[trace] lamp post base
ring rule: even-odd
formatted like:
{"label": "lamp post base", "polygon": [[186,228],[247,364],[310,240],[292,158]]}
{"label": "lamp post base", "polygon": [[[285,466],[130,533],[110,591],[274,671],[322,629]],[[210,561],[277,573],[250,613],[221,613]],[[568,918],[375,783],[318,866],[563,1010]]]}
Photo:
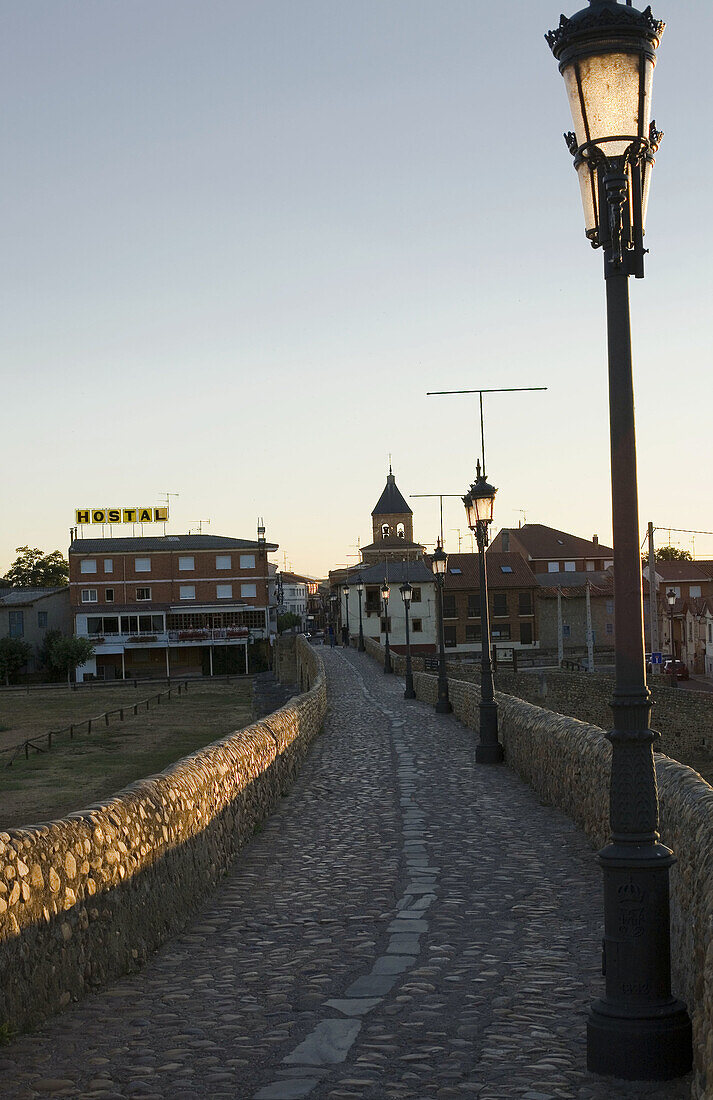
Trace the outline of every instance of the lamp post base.
{"label": "lamp post base", "polygon": [[438,714],[451,714],[453,709],[448,699],[438,699],[435,705],[435,712]]}
{"label": "lamp post base", "polygon": [[407,672],[405,679],[404,699],[414,699],[417,697],[414,689],[412,675]]}
{"label": "lamp post base", "polygon": [[479,707],[480,729],[480,738],[479,743],[476,747],[476,763],[495,764],[504,762],[504,750],[498,739],[497,703],[493,702],[482,702]]}
{"label": "lamp post base", "polygon": [[672,997],[668,1003],[657,1005],[652,1016],[622,1016],[620,1007],[609,1005],[605,999],[594,1003],[587,1024],[587,1067],[590,1072],[631,1080],[668,1080],[686,1075],[692,1067],[692,1029],[685,1005]]}

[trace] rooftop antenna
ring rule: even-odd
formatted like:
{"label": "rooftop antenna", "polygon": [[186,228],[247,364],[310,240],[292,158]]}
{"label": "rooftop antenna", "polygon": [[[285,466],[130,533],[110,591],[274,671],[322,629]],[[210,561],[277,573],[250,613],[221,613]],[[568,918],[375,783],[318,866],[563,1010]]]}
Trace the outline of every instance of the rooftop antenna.
{"label": "rooftop antenna", "polygon": [[518,528],[527,523],[526,514],[525,509],[514,509],[517,513],[522,515],[522,521],[518,521]]}
{"label": "rooftop antenna", "polygon": [[441,494],[410,494],[410,497],[415,498],[438,498],[440,503],[440,532],[441,544],[443,544],[443,501],[444,497],[457,497],[462,500],[462,494],[457,494],[443,493]]}
{"label": "rooftop antenna", "polygon": [[[191,521],[197,525],[197,533],[202,535],[202,528],[203,524],[210,525],[210,519],[203,519],[196,521]],[[189,529],[189,534],[196,533],[195,530]]]}
{"label": "rooftop antenna", "polygon": [[482,461],[482,478],[486,477],[485,449],[484,440],[483,393],[522,392],[546,391],[548,387],[515,387],[513,388],[474,389],[450,391],[431,391],[426,394],[428,396],[441,395],[459,395],[476,393],[479,394],[480,412],[481,445]]}
{"label": "rooftop antenna", "polygon": [[[166,504],[167,514],[170,514],[170,498],[174,497],[178,498],[180,494],[168,491],[166,491],[161,495],[159,499]],[[163,533],[165,537],[166,531],[166,523],[164,520],[163,527]]]}

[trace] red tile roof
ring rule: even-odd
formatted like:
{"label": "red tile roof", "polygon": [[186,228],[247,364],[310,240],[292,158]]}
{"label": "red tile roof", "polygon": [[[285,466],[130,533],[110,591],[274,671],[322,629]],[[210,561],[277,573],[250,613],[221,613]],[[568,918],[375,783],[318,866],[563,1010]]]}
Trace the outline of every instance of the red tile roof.
{"label": "red tile roof", "polygon": [[[516,588],[537,588],[537,579],[525,560],[518,553],[509,553],[487,552],[486,557],[487,580],[489,589]],[[480,563],[478,554],[449,554],[444,588],[451,591],[462,590],[478,590],[480,586]],[[454,573],[453,569],[459,569],[461,573]]]}
{"label": "red tile roof", "polygon": [[508,530],[511,537],[511,545],[514,539],[520,543],[532,559],[540,560],[545,559],[584,558],[612,557],[613,549],[603,544],[586,539],[540,524],[524,524],[521,528],[500,530],[498,539],[504,530]]}

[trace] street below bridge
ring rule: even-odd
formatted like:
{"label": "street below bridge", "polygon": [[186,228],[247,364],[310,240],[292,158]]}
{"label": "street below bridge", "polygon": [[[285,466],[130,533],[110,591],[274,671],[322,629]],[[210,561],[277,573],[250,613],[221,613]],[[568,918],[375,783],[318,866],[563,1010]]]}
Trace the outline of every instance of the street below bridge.
{"label": "street below bridge", "polygon": [[0,1096],[20,1100],[41,1097],[165,1100],[363,1100],[367,1098],[575,1100],[682,1100],[690,1094],[690,1080],[661,1084],[627,1083],[594,1077],[586,1072],[585,1028],[588,1006],[601,992],[602,883],[594,850],[568,818],[546,806],[505,766],[475,766],[475,732],[417,701],[403,700],[403,682],[355,650],[322,649],[330,694],[326,721],[291,792],[248,844],[183,934],[166,945],[148,965],[0,1049]]}

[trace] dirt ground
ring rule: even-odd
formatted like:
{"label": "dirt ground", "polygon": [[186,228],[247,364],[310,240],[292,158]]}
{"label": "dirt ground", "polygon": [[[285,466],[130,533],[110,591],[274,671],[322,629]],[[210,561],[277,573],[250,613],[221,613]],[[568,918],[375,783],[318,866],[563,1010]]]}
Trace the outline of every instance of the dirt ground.
{"label": "dirt ground", "polygon": [[71,692],[64,686],[29,694],[0,694],[0,736],[0,749],[17,744],[25,739],[124,706],[125,720],[113,716],[108,727],[103,722],[94,724],[90,736],[83,731],[70,740],[67,733],[53,739],[52,751],[16,757],[11,767],[6,766],[13,753],[0,753],[0,829],[51,820],[110,796],[137,779],[152,775],[189,753],[249,724],[252,716],[252,679],[190,681],[188,692],[179,697],[174,684],[171,698],[133,715],[128,708],[167,689],[165,684],[139,684]]}

